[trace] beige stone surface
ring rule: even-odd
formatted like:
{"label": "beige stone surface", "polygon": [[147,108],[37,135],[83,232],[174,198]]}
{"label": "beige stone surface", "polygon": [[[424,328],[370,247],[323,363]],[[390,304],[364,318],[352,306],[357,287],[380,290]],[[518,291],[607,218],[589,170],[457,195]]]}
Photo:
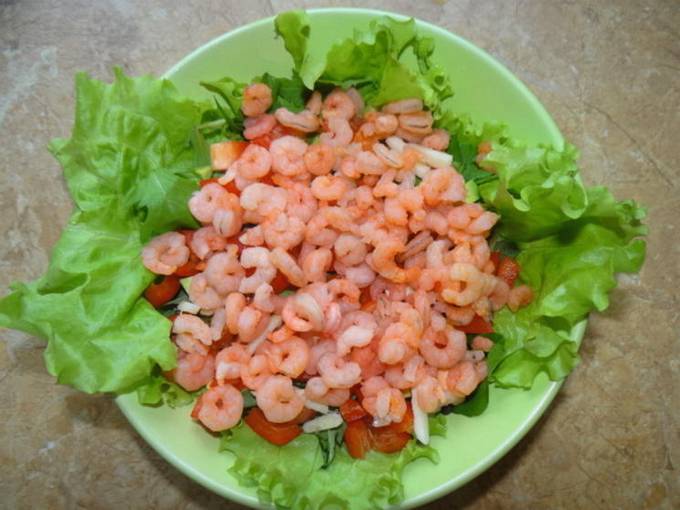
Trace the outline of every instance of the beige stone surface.
{"label": "beige stone surface", "polygon": [[[634,198],[650,206],[649,256],[639,277],[624,278],[609,310],[591,319],[581,353],[583,359],[548,412],[530,434],[498,464],[464,488],[426,507],[434,509],[680,508],[680,332],[678,283],[680,279],[680,149],[680,4],[675,0],[601,2],[597,0],[533,1],[417,1],[343,2],[348,5],[384,8],[429,20],[465,37],[494,55],[532,89],[556,120],[566,137],[581,149],[585,180],[608,185],[617,196]],[[161,73],[188,52],[231,28],[291,7],[313,6],[303,1],[176,1],[3,0],[0,9],[0,295],[12,280],[34,278],[44,270],[49,252],[72,208],[59,168],[44,148],[50,138],[69,134],[73,110],[72,75],[79,69],[108,80],[113,65],[121,65],[128,73]],[[42,364],[43,343],[20,333],[0,330],[0,417],[0,508],[108,509],[119,508],[241,508],[216,496],[186,478],[152,451],[128,424],[110,398],[85,395],[55,384]],[[339,4],[335,2],[314,2],[314,6]]]}

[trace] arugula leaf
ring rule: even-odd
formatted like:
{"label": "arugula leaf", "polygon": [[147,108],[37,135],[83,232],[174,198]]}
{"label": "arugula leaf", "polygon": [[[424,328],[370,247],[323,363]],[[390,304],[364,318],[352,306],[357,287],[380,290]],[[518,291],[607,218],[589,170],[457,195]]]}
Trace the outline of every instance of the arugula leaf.
{"label": "arugula leaf", "polygon": [[[241,106],[243,98],[243,91],[246,85],[236,81],[228,77],[225,77],[219,80],[211,82],[200,82],[200,85],[217,96],[214,99],[216,110],[210,113],[210,119],[204,119],[198,128],[201,133],[201,127],[218,127],[221,138],[233,139],[238,140],[242,139],[243,125],[244,117],[241,111]],[[225,122],[219,125],[212,123],[217,117]]]}

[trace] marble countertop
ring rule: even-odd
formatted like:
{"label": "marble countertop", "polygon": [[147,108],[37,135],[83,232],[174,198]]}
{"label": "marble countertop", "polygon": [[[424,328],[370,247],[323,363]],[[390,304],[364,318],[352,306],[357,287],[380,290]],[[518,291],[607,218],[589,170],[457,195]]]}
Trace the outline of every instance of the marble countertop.
{"label": "marble countertop", "polygon": [[[594,0],[552,2],[511,0],[372,1],[343,2],[347,5],[381,8],[415,16],[447,28],[488,51],[527,84],[553,116],[566,138],[581,149],[584,178],[591,184],[605,184],[619,197],[632,197],[649,206],[649,254],[640,276],[622,278],[608,311],[592,317],[581,349],[582,361],[538,425],[503,460],[468,485],[425,508],[515,509],[604,508],[629,509],[680,508],[680,216],[680,113],[680,7],[676,0],[598,2]],[[207,41],[242,24],[293,7],[311,7],[312,3],[297,1],[171,1],[7,0],[0,2],[0,166],[0,295],[11,281],[36,277],[45,269],[48,255],[72,207],[58,166],[44,148],[51,137],[68,135],[72,121],[74,72],[82,69],[102,79],[110,79],[113,65],[121,65],[129,74],[162,73],[181,57]],[[85,395],[54,383],[42,364],[43,343],[24,334],[2,330],[0,354],[0,412],[0,508],[100,509],[127,508],[240,509],[202,488],[166,463],[136,434],[110,398]],[[313,6],[338,5],[324,0]]]}

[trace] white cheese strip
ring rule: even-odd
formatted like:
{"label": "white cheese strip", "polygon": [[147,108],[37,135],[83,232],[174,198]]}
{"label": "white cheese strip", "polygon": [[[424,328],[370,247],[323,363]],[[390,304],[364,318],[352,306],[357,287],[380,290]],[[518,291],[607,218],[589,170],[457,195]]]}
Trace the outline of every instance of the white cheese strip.
{"label": "white cheese strip", "polygon": [[313,433],[338,427],[342,424],[343,420],[339,412],[332,412],[318,417],[304,423],[302,427],[305,433]]}

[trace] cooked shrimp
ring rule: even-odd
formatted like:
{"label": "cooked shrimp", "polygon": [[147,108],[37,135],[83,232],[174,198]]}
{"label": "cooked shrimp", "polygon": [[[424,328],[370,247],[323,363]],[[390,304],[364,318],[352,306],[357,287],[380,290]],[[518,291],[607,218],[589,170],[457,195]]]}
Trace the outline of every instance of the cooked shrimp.
{"label": "cooked shrimp", "polygon": [[288,200],[286,208],[286,214],[296,217],[306,224],[314,215],[318,209],[318,204],[308,185],[300,183],[294,183],[292,187],[287,190]]}
{"label": "cooked shrimp", "polygon": [[371,343],[374,333],[374,329],[365,328],[357,326],[349,326],[337,337],[338,353],[339,355],[343,356],[350,352],[353,347],[363,347]]}
{"label": "cooked shrimp", "polygon": [[224,308],[225,312],[226,326],[228,331],[232,334],[237,334],[239,330],[238,321],[240,315],[246,305],[246,299],[244,295],[237,292],[233,292],[226,297]]}
{"label": "cooked shrimp", "polygon": [[307,253],[304,257],[300,256],[302,263],[302,270],[306,281],[313,282],[325,282],[327,277],[327,273],[330,269],[333,261],[333,253],[327,248],[317,248]]}
{"label": "cooked shrimp", "polygon": [[362,375],[362,380],[366,380],[372,377],[384,374],[387,367],[380,361],[376,352],[371,345],[358,348],[353,348],[349,356],[350,360],[360,366]]}
{"label": "cooked shrimp", "polygon": [[404,283],[407,279],[406,271],[398,266],[395,261],[395,257],[400,253],[404,251],[404,245],[398,241],[392,240],[386,240],[377,244],[375,249],[371,255],[371,259],[372,265],[376,272],[385,278],[397,283]]}
{"label": "cooked shrimp", "polygon": [[374,421],[373,425],[377,427],[385,426],[391,423],[398,423],[402,421],[407,409],[407,405],[404,396],[400,390],[388,386],[377,391],[376,395],[365,397],[362,402],[362,405],[366,411],[374,417]]}
{"label": "cooked shrimp", "polygon": [[191,278],[191,280],[188,292],[190,300],[204,310],[210,311],[220,308],[223,304],[223,298],[213,287],[209,285],[207,279],[204,274],[200,273]]}
{"label": "cooked shrimp", "polygon": [[262,223],[263,234],[266,244],[273,248],[279,248],[285,250],[290,250],[302,242],[305,237],[306,231],[306,225],[302,220],[295,216],[288,216],[284,214],[279,214],[273,219],[269,219]]}
{"label": "cooked shrimp", "polygon": [[382,112],[390,114],[403,114],[419,112],[423,109],[423,103],[421,99],[415,98],[411,98],[392,102],[387,104],[382,107]]}
{"label": "cooked shrimp", "polygon": [[241,371],[243,366],[249,363],[251,356],[244,344],[234,343],[223,349],[217,355],[215,361],[215,377],[219,385],[225,384],[227,381],[239,379],[241,375]]}
{"label": "cooked shrimp", "polygon": [[361,369],[358,364],[346,360],[338,354],[331,353],[327,353],[320,358],[318,364],[318,370],[324,382],[331,388],[349,388],[361,381]]}
{"label": "cooked shrimp", "polygon": [[283,423],[294,419],[302,410],[304,406],[304,398],[300,396],[294,387],[290,378],[284,376],[274,375],[267,378],[257,391],[256,396],[257,405],[263,412],[268,421],[275,423]]}
{"label": "cooked shrimp", "polygon": [[255,272],[251,275],[241,280],[239,287],[239,292],[244,293],[254,293],[262,283],[270,283],[276,275],[276,268],[271,264],[269,250],[263,247],[251,247],[243,249],[241,253],[241,258],[240,263],[243,268],[256,268]]}
{"label": "cooked shrimp", "polygon": [[254,183],[243,190],[240,196],[240,204],[243,209],[247,211],[251,211],[256,213],[264,218],[275,215],[285,210],[288,202],[288,193],[285,189],[272,186],[262,183]]}
{"label": "cooked shrimp", "polygon": [[302,287],[308,282],[303,271],[298,265],[294,258],[286,251],[279,247],[272,249],[269,255],[271,264],[283,274],[289,281],[289,282],[298,287]]}
{"label": "cooked shrimp", "polygon": [[342,119],[349,120],[354,116],[357,111],[351,96],[346,92],[340,89],[336,88],[326,97],[323,103],[321,114],[324,119],[338,118]]}
{"label": "cooked shrimp", "polygon": [[411,345],[417,344],[415,333],[411,328],[400,322],[389,324],[379,343],[378,355],[381,362],[390,365],[401,363],[411,355],[413,351]]}
{"label": "cooked shrimp", "polygon": [[309,293],[299,292],[288,298],[282,312],[282,317],[286,325],[291,329],[298,332],[317,331],[322,331],[324,328],[324,316],[322,308],[316,300]]}
{"label": "cooked shrimp", "polygon": [[255,83],[246,87],[243,92],[243,99],[241,107],[242,113],[248,117],[255,117],[264,114],[272,104],[273,101],[271,89],[266,84],[260,83]]}
{"label": "cooked shrimp", "polygon": [[240,243],[246,246],[262,246],[264,243],[264,235],[262,231],[262,227],[259,225],[258,225],[245,229],[242,235],[238,239]]}
{"label": "cooked shrimp", "polygon": [[310,375],[314,375],[318,373],[318,362],[322,356],[328,353],[336,353],[336,341],[329,339],[327,340],[322,340],[310,347],[310,353],[308,363],[305,369],[305,372]]}
{"label": "cooked shrimp", "polygon": [[382,175],[385,171],[385,166],[380,159],[372,151],[361,151],[356,155],[355,162],[356,169],[360,174],[369,175]]}
{"label": "cooked shrimp", "polygon": [[366,244],[362,242],[359,238],[351,234],[343,233],[336,238],[333,248],[336,259],[349,266],[360,264],[364,261],[369,249]]}
{"label": "cooked shrimp", "polygon": [[376,280],[376,274],[367,263],[363,263],[358,265],[345,267],[343,273],[345,278],[360,288],[364,288],[369,286]]}
{"label": "cooked shrimp", "polygon": [[239,423],[242,415],[244,402],[240,391],[230,385],[212,387],[199,397],[196,407],[197,411],[196,416],[199,421],[209,429],[214,432],[218,432],[226,430],[233,427]]}
{"label": "cooked shrimp", "polygon": [[448,147],[450,140],[450,136],[447,130],[440,129],[434,129],[432,133],[425,137],[422,141],[422,145],[428,148],[439,151],[445,151]]}
{"label": "cooked shrimp", "polygon": [[511,288],[508,298],[508,307],[513,311],[517,311],[521,307],[525,306],[530,303],[533,299],[533,292],[531,288],[526,285],[521,285],[512,289]]}
{"label": "cooked shrimp", "polygon": [[274,293],[272,286],[266,283],[262,283],[257,289],[253,297],[252,303],[255,307],[264,312],[271,313],[273,312],[280,313],[285,305],[285,298],[275,294]]}
{"label": "cooked shrimp", "polygon": [[328,144],[316,143],[308,146],[303,158],[306,170],[310,173],[317,176],[329,174],[334,167],[336,160],[336,156],[334,151]]}
{"label": "cooked shrimp", "polygon": [[305,369],[309,361],[310,349],[307,343],[303,340],[294,336],[289,339],[280,343],[268,345],[266,352],[269,357],[272,367],[272,371],[277,371],[287,376],[294,378],[300,376]]}
{"label": "cooked shrimp", "polygon": [[332,229],[325,215],[317,214],[307,223],[305,230],[305,236],[304,238],[306,242],[316,246],[321,246],[328,247],[333,245],[339,234],[336,230]]}
{"label": "cooked shrimp", "polygon": [[472,361],[463,360],[458,363],[448,371],[447,386],[450,391],[454,391],[466,396],[472,393],[478,384],[478,379],[476,369]]}
{"label": "cooked shrimp", "polygon": [[436,377],[428,376],[419,382],[412,392],[412,397],[416,400],[419,407],[426,413],[434,413],[438,411],[446,399],[446,395],[444,390]]}
{"label": "cooked shrimp", "polygon": [[253,140],[259,137],[266,135],[271,132],[276,125],[276,118],[272,115],[268,114],[264,114],[256,117],[249,117],[244,120],[244,131],[243,136],[248,140]]}
{"label": "cooked shrimp", "polygon": [[342,198],[348,190],[348,181],[342,177],[325,175],[315,177],[311,184],[311,191],[315,198],[326,201],[336,201]]}
{"label": "cooked shrimp", "polygon": [[292,128],[305,133],[311,133],[317,131],[319,128],[319,119],[314,113],[306,109],[298,113],[292,112],[285,108],[281,107],[276,110],[274,114],[277,120],[281,125]]}
{"label": "cooked shrimp", "polygon": [[339,117],[331,117],[327,124],[328,126],[328,130],[322,133],[319,138],[319,142],[330,147],[340,147],[348,145],[351,142],[354,135],[350,123],[346,119]]}
{"label": "cooked shrimp", "polygon": [[212,333],[210,327],[197,316],[185,313],[180,313],[173,322],[172,329],[172,333],[175,334],[175,341],[180,348],[186,352],[204,355],[208,354],[208,347],[213,343]]}
{"label": "cooked shrimp", "polygon": [[333,300],[339,304],[343,313],[349,311],[359,309],[359,299],[362,291],[352,282],[346,279],[336,278],[327,283],[327,288],[331,295]]}
{"label": "cooked shrimp", "polygon": [[306,398],[314,402],[335,407],[338,407],[345,403],[350,397],[350,391],[345,388],[331,388],[325,383],[321,377],[312,377],[307,383],[305,387],[305,394]]}
{"label": "cooked shrimp", "polygon": [[241,342],[246,343],[253,341],[263,332],[269,323],[270,315],[265,312],[252,305],[247,305],[242,310],[238,318],[238,337]]}
{"label": "cooked shrimp", "polygon": [[185,236],[177,232],[168,232],[154,238],[146,245],[142,251],[142,260],[145,267],[156,274],[168,275],[172,274],[181,266],[188,262],[190,254],[189,248],[187,248]]}
{"label": "cooked shrimp", "polygon": [[433,118],[431,112],[423,111],[418,112],[399,114],[399,126],[405,131],[422,136],[430,134],[432,131]]}
{"label": "cooked shrimp", "polygon": [[256,180],[268,174],[272,166],[272,156],[267,149],[257,144],[250,143],[245,150],[234,164],[237,173],[247,179]]}
{"label": "cooked shrimp", "polygon": [[203,187],[190,198],[188,206],[193,216],[202,223],[207,224],[212,223],[216,211],[220,209],[229,209],[233,208],[234,195],[230,193],[223,187],[217,183],[211,182]]}
{"label": "cooked shrimp", "polygon": [[434,367],[442,369],[450,368],[464,358],[467,348],[466,337],[464,333],[449,327],[442,332],[437,332],[432,329],[426,330],[421,340],[418,348],[421,354],[427,363]]}
{"label": "cooked shrimp", "polygon": [[190,243],[190,247],[193,253],[201,259],[203,260],[209,257],[214,252],[221,251],[225,249],[227,241],[223,236],[218,233],[214,227],[211,224],[210,226],[202,227],[193,232]]}
{"label": "cooked shrimp", "polygon": [[216,309],[210,320],[210,327],[212,338],[215,342],[220,341],[223,337],[225,332],[226,320],[226,315],[224,307]]}
{"label": "cooked shrimp", "polygon": [[214,355],[208,354],[187,353],[179,350],[177,362],[177,367],[170,371],[169,377],[187,391],[195,391],[203,387],[211,381],[215,372]]}
{"label": "cooked shrimp", "polygon": [[272,374],[268,357],[264,354],[256,354],[246,363],[242,364],[240,375],[243,384],[251,390],[258,391],[265,382]]}
{"label": "cooked shrimp", "polygon": [[321,112],[322,104],[322,97],[320,91],[313,91],[308,100],[305,106],[305,108],[314,114],[318,116]]}
{"label": "cooked shrimp", "polygon": [[209,258],[204,273],[209,285],[222,295],[226,295],[239,289],[240,284],[245,274],[244,270],[239,262],[238,255],[238,249],[236,245],[228,245],[226,252],[217,253]]}
{"label": "cooked shrimp", "polygon": [[270,146],[269,151],[272,157],[272,168],[277,172],[285,176],[293,176],[303,174],[306,170],[304,156],[307,149],[307,145],[304,140],[296,137],[287,135],[273,141]]}
{"label": "cooked shrimp", "polygon": [[474,265],[467,263],[454,263],[451,267],[449,273],[450,281],[463,287],[462,289],[456,289],[450,282],[441,294],[444,300],[457,306],[467,306],[473,303],[483,296],[490,294],[493,290],[495,286],[495,277],[481,272]]}

